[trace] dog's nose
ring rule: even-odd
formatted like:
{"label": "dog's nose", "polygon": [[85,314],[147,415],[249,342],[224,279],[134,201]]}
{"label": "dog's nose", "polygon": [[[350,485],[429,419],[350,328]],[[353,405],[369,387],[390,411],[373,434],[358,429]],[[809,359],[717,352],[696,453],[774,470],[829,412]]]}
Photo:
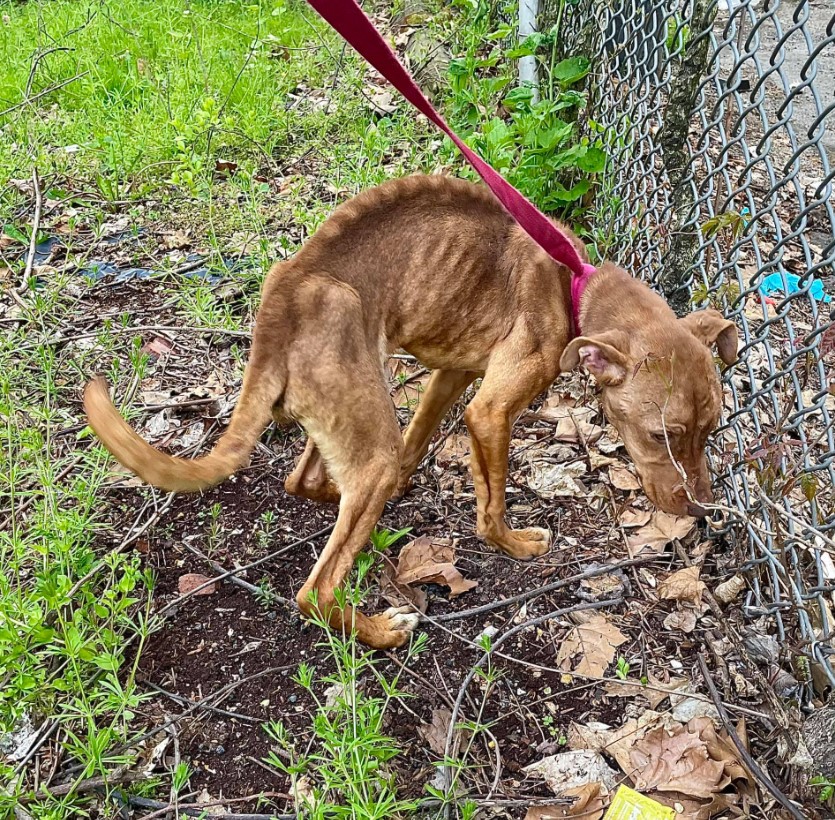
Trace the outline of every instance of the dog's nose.
{"label": "dog's nose", "polygon": [[694,517],[701,518],[707,516],[707,511],[704,507],[699,504],[691,502],[688,502],[686,506],[687,506],[687,511],[689,515]]}

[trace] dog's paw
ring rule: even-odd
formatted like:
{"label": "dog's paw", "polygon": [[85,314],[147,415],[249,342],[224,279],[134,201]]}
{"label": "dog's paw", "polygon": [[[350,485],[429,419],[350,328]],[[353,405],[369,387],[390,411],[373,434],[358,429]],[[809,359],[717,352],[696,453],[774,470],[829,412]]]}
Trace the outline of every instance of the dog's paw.
{"label": "dog's paw", "polygon": [[420,621],[420,615],[414,612],[411,607],[406,606],[397,608],[393,607],[380,614],[370,617],[361,637],[364,643],[377,649],[387,649],[399,647],[406,643]]}
{"label": "dog's paw", "polygon": [[551,541],[551,533],[546,529],[533,527],[520,530],[507,530],[500,539],[490,540],[496,547],[517,560],[529,560],[549,552]]}

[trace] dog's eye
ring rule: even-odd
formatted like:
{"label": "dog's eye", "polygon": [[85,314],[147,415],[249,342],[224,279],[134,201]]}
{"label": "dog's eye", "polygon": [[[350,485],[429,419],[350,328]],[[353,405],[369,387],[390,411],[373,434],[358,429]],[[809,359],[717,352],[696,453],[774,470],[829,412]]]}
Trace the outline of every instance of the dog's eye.
{"label": "dog's eye", "polygon": [[[653,440],[658,443],[665,444],[666,440],[664,431],[655,431],[650,434]],[[671,441],[673,437],[673,433],[667,433]]]}

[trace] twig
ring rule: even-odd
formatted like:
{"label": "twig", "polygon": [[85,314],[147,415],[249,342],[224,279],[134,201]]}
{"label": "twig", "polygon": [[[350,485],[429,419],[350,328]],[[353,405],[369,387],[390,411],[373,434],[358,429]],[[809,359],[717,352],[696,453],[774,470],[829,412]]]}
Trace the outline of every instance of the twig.
{"label": "twig", "polygon": [[[212,559],[200,550],[189,543],[183,542],[187,549],[205,561],[217,572],[223,573],[227,570],[220,564]],[[262,590],[258,587],[234,575],[229,576],[229,580],[255,596],[261,594]],[[291,606],[291,602],[282,596],[274,595],[271,598],[284,606]]]}
{"label": "twig", "polygon": [[33,224],[29,247],[24,272],[23,280],[18,289],[19,292],[26,290],[32,273],[37,243],[37,238],[40,230],[40,226],[42,210],[42,195],[37,167],[34,167],[32,173],[32,180],[34,188],[35,200],[35,210],[33,220]]}
{"label": "twig", "polygon": [[[255,724],[261,724],[263,720],[252,716],[224,709],[207,704],[199,704],[200,708],[210,712],[218,714],[235,719]],[[178,694],[169,691],[149,681],[143,681],[144,685],[156,692],[167,697],[182,706],[194,706],[197,702]]]}
{"label": "twig", "polygon": [[0,112],[0,117],[4,116],[30,104],[47,95],[66,86],[75,81],[89,74],[91,70],[86,70],[66,80],[56,84],[33,96],[29,97],[18,103],[7,108]]}
{"label": "twig", "polygon": [[76,50],[74,48],[63,46],[54,46],[36,54],[33,60],[24,94],[24,99],[29,99],[31,92],[33,83],[40,63],[45,57],[54,52],[63,51],[67,52]]}
{"label": "twig", "polygon": [[730,719],[714,683],[703,654],[700,653],[698,658],[703,678],[724,726],[745,765],[790,815],[798,820],[806,820],[806,817],[761,768],[746,749]]}
{"label": "twig", "polygon": [[[246,800],[257,800],[260,795],[255,795],[245,798],[236,798],[199,804],[195,803],[186,804],[178,803],[177,812],[192,817],[203,817],[207,816],[206,808],[228,805],[235,802],[242,802]],[[126,795],[126,801],[131,805],[138,808],[155,809],[152,813],[141,819],[148,820],[165,814],[174,808],[172,804],[148,798],[129,795]],[[296,820],[297,814],[259,813],[255,814],[249,813],[245,814],[224,813],[220,814],[212,814],[211,817],[221,820]]]}
{"label": "twig", "polygon": [[612,564],[597,567],[555,582],[519,594],[515,596],[466,610],[439,615],[434,617],[434,621],[441,623],[464,619],[503,608],[512,604],[529,600],[589,578],[609,574],[623,568],[650,563],[658,559],[657,554],[629,559]]}
{"label": "twig", "polygon": [[336,524],[331,524],[308,536],[298,540],[248,564],[223,572],[217,576],[210,579],[176,598],[160,610],[156,615],[161,616],[205,588],[209,586],[267,562],[282,555],[292,549],[331,532]]}
{"label": "twig", "polygon": [[33,794],[23,795],[18,798],[21,802],[27,803],[40,798],[52,796],[57,797],[90,792],[100,788],[124,784],[147,779],[151,776],[145,772],[130,771],[123,765],[107,775],[99,775],[76,782],[63,784],[52,787],[47,791],[42,789]]}
{"label": "twig", "polygon": [[[109,335],[125,333],[154,332],[192,332],[208,334],[217,334],[243,338],[251,338],[251,332],[247,331],[216,328],[189,326],[152,325],[148,326],[112,326],[107,328],[106,333]],[[95,331],[90,331],[70,336],[53,337],[21,346],[18,350],[27,350],[36,348],[42,345],[59,344],[82,340],[95,337],[104,331],[100,328]]]}

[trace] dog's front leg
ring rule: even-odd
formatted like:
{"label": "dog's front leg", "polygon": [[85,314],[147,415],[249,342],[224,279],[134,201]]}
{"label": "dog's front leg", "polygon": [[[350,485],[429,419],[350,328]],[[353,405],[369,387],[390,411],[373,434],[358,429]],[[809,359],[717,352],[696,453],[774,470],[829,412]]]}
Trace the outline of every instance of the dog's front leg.
{"label": "dog's front leg", "polygon": [[505,491],[508,469],[508,456],[512,425],[521,412],[551,382],[550,374],[542,372],[535,361],[514,362],[512,366],[491,366],[487,371],[480,390],[465,412],[465,419],[471,438],[471,464],[477,503],[477,534],[497,548],[515,558],[523,560],[541,555],[548,551],[550,543],[549,530],[538,528],[511,530],[505,521],[506,507]]}

